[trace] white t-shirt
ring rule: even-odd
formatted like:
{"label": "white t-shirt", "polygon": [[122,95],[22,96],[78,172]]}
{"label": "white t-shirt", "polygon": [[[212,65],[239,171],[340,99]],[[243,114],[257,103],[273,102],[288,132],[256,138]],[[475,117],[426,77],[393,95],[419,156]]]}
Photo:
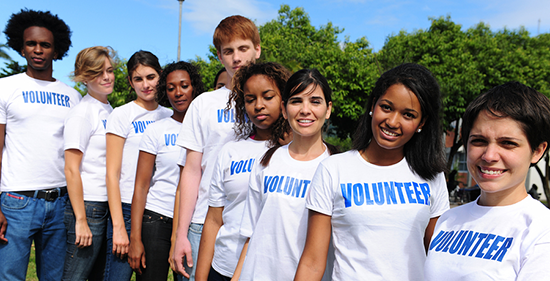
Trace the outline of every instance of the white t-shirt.
{"label": "white t-shirt", "polygon": [[[187,112],[182,125],[176,144],[190,150],[196,151],[202,153],[202,159],[201,163],[202,175],[199,187],[198,196],[191,223],[203,224],[205,219],[208,208],[207,202],[209,189],[215,162],[219,151],[224,144],[235,138],[233,131],[233,125],[235,120],[234,109],[226,112],[227,103],[229,99],[230,92],[227,88],[223,87],[215,91],[203,93],[193,100]],[[178,164],[185,167],[185,162],[181,159]]]}
{"label": "white t-shirt", "polygon": [[288,144],[276,150],[272,157],[268,166],[264,167],[257,161],[254,166],[251,176],[240,232],[242,236],[250,237],[248,249],[241,274],[239,280],[293,280],[305,243],[307,233],[308,211],[305,207],[305,198],[310,191],[311,181],[317,167],[321,161],[329,156],[328,149],[316,159],[308,161],[299,161],[292,158],[289,153]]}
{"label": "white t-shirt", "polygon": [[521,201],[510,206],[488,207],[478,205],[477,200],[462,206],[454,208],[442,215],[437,224],[431,242],[425,267],[426,280],[474,280],[478,281],[487,280],[548,280],[550,276],[550,210],[529,196]]}
{"label": "white t-shirt", "polygon": [[84,201],[107,202],[107,194],[105,178],[106,174],[106,141],[105,139],[107,118],[113,109],[110,104],[104,104],[88,94],[81,101],[81,102],[71,109],[65,120],[64,135],[64,150],[75,149],[82,151],[83,155],[80,167]]}
{"label": "white t-shirt", "polygon": [[115,108],[109,117],[107,123],[107,132],[124,138],[126,139],[124,144],[122,157],[120,181],[119,185],[121,194],[121,202],[131,204],[133,195],[138,156],[139,156],[139,144],[147,126],[156,121],[171,116],[173,112],[169,109],[159,105],[155,110],[149,111],[140,106],[133,101],[119,107]]}
{"label": "white t-shirt", "polygon": [[224,207],[222,217],[224,223],[219,230],[216,238],[215,249],[212,264],[212,266],[216,271],[225,276],[232,276],[235,270],[243,246],[248,237],[241,236],[239,231],[240,227],[246,198],[248,191],[248,187],[250,175],[255,162],[260,161],[261,157],[267,150],[267,141],[257,141],[249,138],[241,141],[232,141],[223,146],[219,153],[219,156],[216,162],[210,188],[208,204],[213,207]]}
{"label": "white t-shirt", "polygon": [[439,174],[434,181],[427,181],[414,174],[410,169],[405,158],[396,164],[389,166],[376,166],[365,161],[357,150],[335,155],[320,164],[311,184],[311,190],[307,199],[307,209],[331,216],[332,232],[335,251],[335,259],[332,278],[336,280],[355,280],[359,278],[365,280],[424,280],[423,267],[426,255],[423,240],[426,228],[431,218],[438,217],[449,208],[448,194],[443,173]]}
{"label": "white t-shirt", "polygon": [[19,191],[40,190],[66,186],[64,171],[63,129],[65,118],[71,108],[75,106],[80,100],[81,96],[77,91],[58,80],[52,82],[34,79],[24,73],[0,79],[0,124],[6,124],[5,143],[3,147],[0,191]]}
{"label": "white t-shirt", "polygon": [[182,148],[176,145],[176,141],[179,130],[182,124],[170,117],[168,117],[149,125],[142,138],[139,146],[139,150],[155,155],[155,169],[147,196],[146,204],[145,208],[155,212],[173,218],[175,196],[180,174],[180,170],[177,162]]}

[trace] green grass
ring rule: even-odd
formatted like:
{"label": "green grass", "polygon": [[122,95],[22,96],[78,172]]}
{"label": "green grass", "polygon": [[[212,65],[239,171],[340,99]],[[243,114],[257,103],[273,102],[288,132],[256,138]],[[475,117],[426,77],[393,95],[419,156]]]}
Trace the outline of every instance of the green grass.
{"label": "green grass", "polygon": [[[31,254],[29,260],[28,268],[26,278],[27,281],[38,281],[38,279],[36,273],[35,255],[35,251],[34,242],[31,248]],[[169,272],[168,276],[167,281],[172,281],[174,280],[172,272]],[[134,273],[131,280],[134,281],[136,280],[136,276]]]}

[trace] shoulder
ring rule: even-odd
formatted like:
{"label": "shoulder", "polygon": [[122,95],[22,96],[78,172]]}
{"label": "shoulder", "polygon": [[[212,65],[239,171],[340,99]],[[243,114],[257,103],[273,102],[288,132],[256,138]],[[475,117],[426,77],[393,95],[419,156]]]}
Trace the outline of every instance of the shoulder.
{"label": "shoulder", "polygon": [[191,106],[196,107],[218,107],[226,104],[229,98],[230,92],[226,87],[216,90],[212,91],[203,93],[198,96],[192,101]]}

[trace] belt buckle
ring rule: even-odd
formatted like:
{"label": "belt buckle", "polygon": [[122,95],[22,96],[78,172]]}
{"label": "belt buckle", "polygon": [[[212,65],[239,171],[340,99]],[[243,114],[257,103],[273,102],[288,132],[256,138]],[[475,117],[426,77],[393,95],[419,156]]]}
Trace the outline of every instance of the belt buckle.
{"label": "belt buckle", "polygon": [[59,196],[59,191],[56,189],[52,189],[54,190],[49,190],[45,191],[45,195],[44,199],[47,201],[55,201]]}

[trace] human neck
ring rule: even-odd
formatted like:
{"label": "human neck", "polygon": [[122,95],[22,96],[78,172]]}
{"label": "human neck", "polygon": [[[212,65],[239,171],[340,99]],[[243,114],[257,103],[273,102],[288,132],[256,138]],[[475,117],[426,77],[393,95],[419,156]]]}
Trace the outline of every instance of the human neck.
{"label": "human neck", "polygon": [[368,162],[375,165],[382,166],[388,166],[393,165],[401,161],[404,156],[404,152],[402,147],[393,150],[383,149],[376,143],[374,138],[365,150],[361,151],[362,157]]}
{"label": "human neck", "polygon": [[317,136],[313,137],[303,137],[295,133],[292,141],[289,146],[289,152],[292,158],[296,160],[303,161],[307,161],[312,160],[318,157],[326,151],[326,147],[323,142],[321,134]]}
{"label": "human neck", "polygon": [[36,70],[31,68],[33,67],[28,67],[26,73],[28,76],[34,79],[52,82],[56,80],[56,79],[52,77],[53,71],[53,69],[41,70]]}
{"label": "human neck", "polygon": [[88,90],[88,94],[94,98],[95,99],[105,104],[109,104],[108,103],[107,95],[102,95]]}
{"label": "human neck", "polygon": [[138,105],[147,110],[150,111],[157,109],[158,105],[158,104],[155,100],[147,101],[143,100],[138,97],[134,102]]}

